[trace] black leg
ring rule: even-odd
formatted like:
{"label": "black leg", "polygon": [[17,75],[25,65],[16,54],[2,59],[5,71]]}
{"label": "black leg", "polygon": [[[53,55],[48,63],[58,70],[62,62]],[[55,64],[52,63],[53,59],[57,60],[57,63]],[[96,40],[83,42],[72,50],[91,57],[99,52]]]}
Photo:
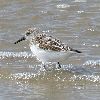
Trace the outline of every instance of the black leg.
{"label": "black leg", "polygon": [[45,63],[43,66],[45,70],[47,70],[46,67]]}
{"label": "black leg", "polygon": [[57,62],[59,70],[61,67],[61,66],[59,62]]}

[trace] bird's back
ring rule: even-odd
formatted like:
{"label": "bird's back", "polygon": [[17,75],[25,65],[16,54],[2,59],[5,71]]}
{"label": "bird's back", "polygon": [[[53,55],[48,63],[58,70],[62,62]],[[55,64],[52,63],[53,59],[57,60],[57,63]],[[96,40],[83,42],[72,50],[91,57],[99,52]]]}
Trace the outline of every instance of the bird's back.
{"label": "bird's back", "polygon": [[69,47],[60,41],[60,40],[46,34],[42,33],[43,34],[38,34],[31,40],[31,44],[34,44],[39,46],[39,48],[46,50],[59,51],[66,51],[70,49],[70,47]]}

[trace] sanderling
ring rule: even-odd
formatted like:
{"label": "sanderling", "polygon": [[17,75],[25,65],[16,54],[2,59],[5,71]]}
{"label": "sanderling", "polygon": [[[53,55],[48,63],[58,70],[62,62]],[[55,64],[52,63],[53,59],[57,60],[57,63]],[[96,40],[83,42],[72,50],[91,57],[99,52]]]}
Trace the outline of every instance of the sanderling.
{"label": "sanderling", "polygon": [[63,43],[58,39],[53,37],[53,36],[48,35],[43,32],[41,32],[36,28],[30,28],[25,32],[25,36],[24,36],[15,42],[14,44],[16,44],[24,40],[28,40],[29,41],[29,45],[32,52],[36,57],[39,61],[41,61],[45,68],[45,64],[48,62],[56,62],[58,65],[60,69],[61,67],[61,66],[59,62],[61,62],[67,59],[70,54],[75,53],[82,53],[81,51],[74,49]]}

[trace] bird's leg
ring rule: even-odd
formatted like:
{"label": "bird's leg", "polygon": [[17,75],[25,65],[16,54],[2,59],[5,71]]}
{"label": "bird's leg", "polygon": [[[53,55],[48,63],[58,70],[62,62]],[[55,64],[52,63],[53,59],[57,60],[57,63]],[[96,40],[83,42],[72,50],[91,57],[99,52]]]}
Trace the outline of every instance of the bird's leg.
{"label": "bird's leg", "polygon": [[47,65],[43,64],[44,69],[46,70],[46,66]]}
{"label": "bird's leg", "polygon": [[47,71],[47,69],[45,63],[42,63],[42,67]]}
{"label": "bird's leg", "polygon": [[61,67],[61,66],[59,62],[57,62],[59,70]]}

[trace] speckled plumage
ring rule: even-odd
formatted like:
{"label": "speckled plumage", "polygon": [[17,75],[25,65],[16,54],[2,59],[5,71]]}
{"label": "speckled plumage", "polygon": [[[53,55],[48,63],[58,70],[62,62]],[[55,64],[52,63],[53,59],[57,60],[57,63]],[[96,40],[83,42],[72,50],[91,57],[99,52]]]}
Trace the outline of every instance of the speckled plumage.
{"label": "speckled plumage", "polygon": [[[30,28],[24,33],[26,33],[24,37],[23,37],[14,43],[16,44],[21,41],[24,40],[28,40],[30,45],[30,48],[32,52],[37,58],[39,60],[43,62],[41,63],[52,62],[58,62],[64,60],[69,57],[69,53],[70,54],[73,52],[80,53],[82,52],[77,50],[76,50],[63,43],[58,39],[53,37],[54,36],[51,36],[39,31],[38,29],[34,28]],[[71,52],[69,51],[73,51]]]}
{"label": "speckled plumage", "polygon": [[46,50],[60,51],[65,51],[70,50],[70,47],[69,47],[63,43],[58,39],[54,38],[53,37],[48,35],[44,33],[40,33],[42,34],[38,34],[33,37],[30,41],[31,44],[34,44],[39,46],[39,48]]}

